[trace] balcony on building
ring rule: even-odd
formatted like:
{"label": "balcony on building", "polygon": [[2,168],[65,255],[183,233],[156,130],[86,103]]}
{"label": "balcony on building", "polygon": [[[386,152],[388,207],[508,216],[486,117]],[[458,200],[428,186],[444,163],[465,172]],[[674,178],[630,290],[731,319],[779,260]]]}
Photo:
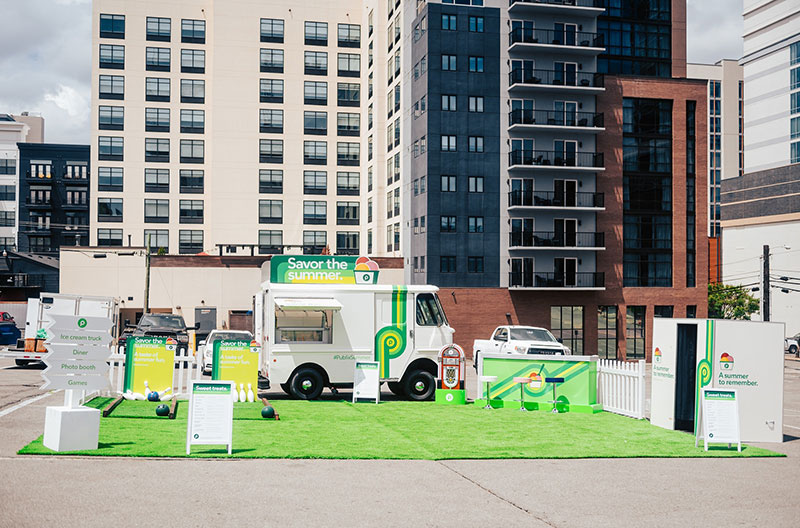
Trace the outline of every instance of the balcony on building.
{"label": "balcony on building", "polygon": [[321,255],[327,246],[323,245],[302,245],[303,254],[309,255]]}
{"label": "balcony on building", "polygon": [[29,169],[26,173],[26,181],[31,183],[42,184],[53,184],[53,178],[49,175],[41,174],[43,173],[37,174],[32,174]]}
{"label": "balcony on building", "polygon": [[284,254],[284,247],[281,245],[259,245],[258,248],[259,254]]}
{"label": "balcony on building", "polygon": [[512,190],[508,192],[509,209],[517,209],[524,210],[529,208],[546,209],[593,210],[591,211],[604,210],[604,194],[591,192],[541,191]]}
{"label": "balcony on building", "polygon": [[558,111],[554,110],[538,110],[516,109],[509,112],[509,131],[518,132],[540,130],[563,130],[573,132],[597,133],[605,130],[603,113]]}
{"label": "balcony on building", "polygon": [[533,15],[547,13],[562,15],[596,16],[602,14],[605,10],[602,6],[602,0],[509,0],[509,14],[514,16],[527,15]]}
{"label": "balcony on building", "polygon": [[604,170],[603,153],[558,151],[528,150],[512,150],[509,154],[509,170],[520,169],[553,170],[578,170],[595,171]]}
{"label": "balcony on building", "polygon": [[342,255],[355,256],[359,255],[359,249],[357,248],[337,248],[335,254],[338,255]]}
{"label": "balcony on building", "polygon": [[604,272],[565,272],[561,273],[555,272],[542,272],[532,271],[524,272],[509,272],[509,289],[516,289],[562,290],[604,290]]}
{"label": "balcony on building", "polygon": [[525,28],[520,27],[510,30],[509,35],[509,53],[520,53],[528,51],[554,51],[560,54],[585,55],[597,55],[605,50],[603,34],[578,31],[547,29]]}
{"label": "balcony on building", "polygon": [[600,250],[604,249],[604,232],[567,232],[544,231],[512,231],[509,235],[509,249],[551,249]]}
{"label": "balcony on building", "polygon": [[579,92],[596,93],[604,91],[604,77],[601,73],[566,70],[554,70],[519,68],[512,69],[509,73],[509,90],[518,91],[536,91]]}
{"label": "balcony on building", "polygon": [[52,209],[52,201],[47,200],[36,199],[28,197],[25,201],[27,208],[33,210],[43,210]]}

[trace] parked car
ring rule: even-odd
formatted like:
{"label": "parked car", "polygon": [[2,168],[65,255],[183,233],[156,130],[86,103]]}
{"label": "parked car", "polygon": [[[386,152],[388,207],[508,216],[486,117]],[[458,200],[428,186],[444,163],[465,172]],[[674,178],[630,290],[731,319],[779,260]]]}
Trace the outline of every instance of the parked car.
{"label": "parked car", "polygon": [[15,323],[14,317],[8,312],[4,311],[0,311],[0,324],[5,323]]}
{"label": "parked car", "polygon": [[168,337],[174,338],[178,343],[177,351],[178,355],[186,355],[188,350],[189,337],[188,330],[196,330],[198,326],[187,327],[182,316],[173,314],[155,313],[149,313],[142,316],[136,328],[131,335],[134,336],[145,336]]}
{"label": "parked car", "polygon": [[561,343],[545,328],[525,326],[505,326],[497,327],[489,340],[475,340],[473,346],[473,352],[474,366],[477,371],[478,364],[478,356],[482,353],[532,354],[559,355],[571,355],[570,349]]}
{"label": "parked car", "polygon": [[785,338],[784,343],[784,352],[792,354],[797,354],[800,349],[800,334],[790,337]]}
{"label": "parked car", "polygon": [[214,343],[220,340],[241,340],[252,341],[253,337],[251,333],[247,331],[223,330],[213,330],[206,339],[199,342],[198,349],[198,358],[202,358],[203,364],[203,373],[210,374],[212,370],[213,351]]}

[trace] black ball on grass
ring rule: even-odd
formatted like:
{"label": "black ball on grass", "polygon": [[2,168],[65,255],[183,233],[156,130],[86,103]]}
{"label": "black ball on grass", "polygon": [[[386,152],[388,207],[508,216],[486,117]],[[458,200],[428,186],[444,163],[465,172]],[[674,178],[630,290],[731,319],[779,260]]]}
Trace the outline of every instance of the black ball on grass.
{"label": "black ball on grass", "polygon": [[264,406],[261,411],[262,418],[266,418],[271,419],[275,417],[275,411],[273,407],[269,406]]}
{"label": "black ball on grass", "polygon": [[166,404],[162,404],[158,406],[157,406],[155,411],[157,416],[167,416],[169,413],[169,408]]}

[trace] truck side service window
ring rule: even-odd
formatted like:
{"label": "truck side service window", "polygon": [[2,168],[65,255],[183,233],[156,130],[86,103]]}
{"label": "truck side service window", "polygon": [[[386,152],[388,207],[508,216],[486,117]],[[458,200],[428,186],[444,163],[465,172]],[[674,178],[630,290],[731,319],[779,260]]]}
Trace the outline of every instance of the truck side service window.
{"label": "truck side service window", "polygon": [[442,309],[437,297],[433,294],[429,293],[417,294],[416,315],[417,325],[422,326],[441,326],[447,323]]}
{"label": "truck side service window", "polygon": [[296,311],[284,312],[276,309],[276,343],[285,343],[332,344],[331,312],[327,311]]}

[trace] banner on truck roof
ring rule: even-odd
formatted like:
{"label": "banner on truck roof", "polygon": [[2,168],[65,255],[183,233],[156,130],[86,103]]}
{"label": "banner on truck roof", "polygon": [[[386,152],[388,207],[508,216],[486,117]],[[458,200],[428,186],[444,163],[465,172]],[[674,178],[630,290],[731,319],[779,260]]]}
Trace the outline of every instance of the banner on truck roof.
{"label": "banner on truck roof", "polygon": [[349,257],[322,255],[297,256],[277,255],[271,258],[270,265],[270,282],[285,284],[376,284],[379,272],[378,264],[367,257]]}

